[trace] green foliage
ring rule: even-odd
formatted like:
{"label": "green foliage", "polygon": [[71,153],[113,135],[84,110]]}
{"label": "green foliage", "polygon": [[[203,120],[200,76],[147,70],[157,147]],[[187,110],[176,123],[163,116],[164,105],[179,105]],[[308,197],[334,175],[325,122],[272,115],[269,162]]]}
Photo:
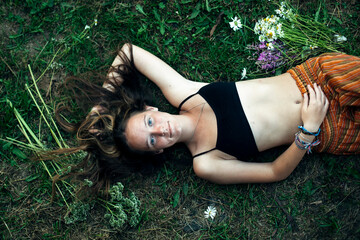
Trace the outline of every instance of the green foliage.
{"label": "green foliage", "polygon": [[123,191],[124,187],[122,183],[118,182],[110,188],[109,192],[110,196],[110,201],[104,201],[107,209],[107,213],[104,216],[105,219],[108,219],[110,226],[116,229],[121,230],[123,226],[128,222],[131,227],[134,227],[138,225],[140,221],[140,201],[133,192],[130,193],[128,198],[124,196]]}
{"label": "green foliage", "polygon": [[72,224],[78,222],[84,221],[86,220],[90,210],[90,205],[87,203],[80,202],[76,202],[70,204],[68,213],[65,215],[64,219],[66,224]]}

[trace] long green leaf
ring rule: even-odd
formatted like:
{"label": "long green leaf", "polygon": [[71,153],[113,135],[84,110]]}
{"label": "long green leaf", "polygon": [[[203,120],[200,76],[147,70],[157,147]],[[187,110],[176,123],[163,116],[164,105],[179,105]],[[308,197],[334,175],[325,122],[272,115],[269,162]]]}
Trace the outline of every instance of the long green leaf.
{"label": "long green leaf", "polygon": [[[52,130],[51,126],[48,123],[47,119],[42,112],[40,108],[39,110],[44,120],[47,124],[54,138],[58,144],[58,145],[60,148],[67,147],[69,147],[68,146],[63,139],[57,126],[57,125],[54,120],[51,116],[51,114],[46,104],[41,96],[40,92],[38,88],[30,65],[28,65],[29,70],[31,74],[34,86],[35,87],[38,98],[40,99],[45,109],[54,129],[55,129],[56,133]],[[27,91],[30,93],[31,93],[29,90]],[[35,101],[33,97],[34,103]]]}

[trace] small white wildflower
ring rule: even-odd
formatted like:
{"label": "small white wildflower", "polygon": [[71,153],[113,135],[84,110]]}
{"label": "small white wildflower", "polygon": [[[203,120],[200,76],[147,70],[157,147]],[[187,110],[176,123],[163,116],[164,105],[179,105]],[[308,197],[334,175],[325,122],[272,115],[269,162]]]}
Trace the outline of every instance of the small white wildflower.
{"label": "small white wildflower", "polygon": [[284,15],[284,19],[288,19],[292,17],[297,17],[297,15],[294,15],[291,9],[290,10],[286,10],[285,14]]}
{"label": "small white wildflower", "polygon": [[85,26],[85,30],[90,29],[90,27],[91,26],[87,25]]}
{"label": "small white wildflower", "polygon": [[[60,63],[54,62],[52,62],[49,67],[52,69],[59,69],[63,67],[64,66]],[[71,171],[71,167],[69,166],[68,165],[68,169],[64,172],[66,174],[70,172]],[[70,167],[70,170],[69,168]]]}
{"label": "small white wildflower", "polygon": [[275,12],[277,14],[281,17],[283,16],[283,14],[281,10],[282,9],[276,9]]}
{"label": "small white wildflower", "polygon": [[98,22],[98,20],[96,19],[94,19],[94,25],[97,26]]}
{"label": "small white wildflower", "polygon": [[335,37],[335,41],[338,42],[343,42],[347,41],[347,38],[345,36],[341,36],[337,34],[335,34],[334,37]]}
{"label": "small white wildflower", "polygon": [[310,50],[314,50],[315,49],[319,47],[317,46],[310,45],[309,48]]}
{"label": "small white wildflower", "polygon": [[267,41],[271,42],[275,39],[276,41],[277,37],[275,31],[273,29],[269,29],[266,33]]}
{"label": "small white wildflower", "polygon": [[230,22],[229,23],[231,28],[235,31],[240,30],[238,29],[242,28],[242,25],[241,20],[236,17],[231,19],[234,21]]}
{"label": "small white wildflower", "polygon": [[276,34],[280,37],[284,37],[284,31],[282,29],[282,24],[280,23],[276,25]]}
{"label": "small white wildflower", "polygon": [[209,218],[210,217],[212,219],[214,219],[216,215],[217,210],[216,209],[214,206],[208,206],[207,210],[204,212],[205,216],[205,218]]}
{"label": "small white wildflower", "polygon": [[247,71],[246,68],[243,68],[241,76],[241,80],[245,79],[246,77],[247,79],[246,73],[247,75]]}
{"label": "small white wildflower", "polygon": [[258,21],[255,25],[254,30],[255,34],[260,34],[261,30],[260,22]]}
{"label": "small white wildflower", "polygon": [[341,42],[347,41],[347,38],[344,36],[340,36],[342,37],[338,38],[338,41]]}
{"label": "small white wildflower", "polygon": [[277,33],[279,37],[279,38],[283,38],[285,36],[284,31],[281,30],[277,32]]}
{"label": "small white wildflower", "polygon": [[90,39],[90,36],[85,37],[88,39]]}
{"label": "small white wildflower", "polygon": [[280,17],[284,19],[286,19],[290,18],[292,14],[292,10],[290,9],[286,9],[286,4],[283,2],[282,1],[280,8],[275,10],[276,14]]}
{"label": "small white wildflower", "polygon": [[264,35],[260,35],[259,37],[259,41],[262,42],[266,41],[265,40],[265,36]]}
{"label": "small white wildflower", "polygon": [[285,19],[286,19],[286,14],[290,13],[289,12],[289,10],[286,10],[284,6],[281,6],[280,9],[281,13],[281,17]]}
{"label": "small white wildflower", "polygon": [[279,21],[279,17],[273,15],[269,18],[269,22],[273,24],[275,24]]}
{"label": "small white wildflower", "polygon": [[266,44],[268,50],[274,50],[273,42],[272,44],[271,42]]}

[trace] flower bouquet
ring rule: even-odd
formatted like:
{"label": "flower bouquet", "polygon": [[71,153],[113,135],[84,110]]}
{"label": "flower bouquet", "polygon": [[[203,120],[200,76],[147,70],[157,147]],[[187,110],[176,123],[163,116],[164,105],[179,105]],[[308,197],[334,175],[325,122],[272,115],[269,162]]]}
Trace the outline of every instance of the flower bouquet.
{"label": "flower bouquet", "polygon": [[273,71],[277,68],[285,65],[289,67],[293,66],[298,63],[302,62],[311,56],[318,55],[325,52],[339,52],[343,46],[343,42],[347,41],[346,37],[339,35],[324,24],[305,16],[300,15],[295,8],[285,2],[281,2],[278,9],[275,10],[275,14],[262,19],[258,20],[253,29],[242,24],[240,19],[236,17],[229,23],[231,28],[235,31],[239,30],[244,26],[252,30],[258,37],[259,42],[248,45],[248,48],[256,51],[251,59],[256,61],[256,65],[261,69],[267,71]]}

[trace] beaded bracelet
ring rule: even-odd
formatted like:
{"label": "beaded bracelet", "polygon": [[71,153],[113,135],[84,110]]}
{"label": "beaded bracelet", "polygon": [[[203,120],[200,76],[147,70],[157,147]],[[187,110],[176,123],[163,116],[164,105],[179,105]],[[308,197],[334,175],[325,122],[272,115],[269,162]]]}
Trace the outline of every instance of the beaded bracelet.
{"label": "beaded bracelet", "polygon": [[302,150],[307,150],[308,155],[310,152],[311,154],[311,148],[320,144],[320,140],[317,140],[313,142],[310,142],[302,141],[300,138],[301,131],[300,131],[295,134],[295,143],[298,148]]}
{"label": "beaded bracelet", "polygon": [[302,126],[298,126],[298,127],[301,131],[303,133],[307,135],[318,136],[320,134],[321,128],[319,128],[317,132],[311,132],[306,129]]}

